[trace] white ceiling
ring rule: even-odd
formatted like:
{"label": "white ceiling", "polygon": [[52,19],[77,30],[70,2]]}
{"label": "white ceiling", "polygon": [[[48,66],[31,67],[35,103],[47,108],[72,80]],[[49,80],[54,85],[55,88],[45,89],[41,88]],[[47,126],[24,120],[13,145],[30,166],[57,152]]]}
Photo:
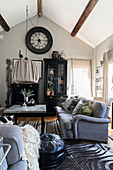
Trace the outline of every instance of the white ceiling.
{"label": "white ceiling", "polygon": [[[93,47],[95,47],[107,38],[113,34],[113,0],[99,0],[95,7],[83,25],[79,31],[76,36],[77,37],[87,43]],[[67,30],[70,34],[73,29],[75,25],[80,17],[86,6],[89,1],[90,0],[42,0],[42,7],[43,15],[51,20],[66,30]],[[37,15],[37,0],[0,0],[0,12],[10,27],[11,27],[25,20],[26,18],[26,5],[28,5],[29,11],[29,16],[32,17],[36,15]],[[0,31],[4,31],[3,30],[0,26]]]}

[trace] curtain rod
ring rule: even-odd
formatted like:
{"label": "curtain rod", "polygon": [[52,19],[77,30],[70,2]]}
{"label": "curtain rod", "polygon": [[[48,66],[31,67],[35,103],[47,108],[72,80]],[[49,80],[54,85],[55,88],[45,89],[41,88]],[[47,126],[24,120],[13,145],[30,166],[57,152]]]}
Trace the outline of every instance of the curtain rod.
{"label": "curtain rod", "polygon": [[67,60],[75,59],[82,60],[91,60],[93,59],[83,58],[67,58]]}

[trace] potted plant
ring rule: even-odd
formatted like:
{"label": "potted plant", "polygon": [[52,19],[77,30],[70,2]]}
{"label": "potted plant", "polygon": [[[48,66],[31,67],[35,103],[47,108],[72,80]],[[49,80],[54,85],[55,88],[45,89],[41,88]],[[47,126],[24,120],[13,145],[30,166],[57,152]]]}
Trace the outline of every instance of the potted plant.
{"label": "potted plant", "polygon": [[24,90],[20,90],[22,91],[20,92],[24,97],[24,104],[22,105],[26,105],[27,102],[28,104],[28,99],[30,96],[34,96],[35,95],[31,93],[33,93],[33,90],[28,90],[28,93],[24,87]]}
{"label": "potted plant", "polygon": [[53,97],[54,95],[54,91],[52,89],[51,94]]}
{"label": "potted plant", "polygon": [[49,96],[50,95],[50,91],[49,87],[46,91],[46,95]]}

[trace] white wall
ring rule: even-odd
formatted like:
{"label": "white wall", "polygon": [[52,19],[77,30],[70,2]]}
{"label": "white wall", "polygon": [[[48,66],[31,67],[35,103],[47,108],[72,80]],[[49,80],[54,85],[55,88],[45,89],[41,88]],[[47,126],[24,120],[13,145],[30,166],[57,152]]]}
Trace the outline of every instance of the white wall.
{"label": "white wall", "polygon": [[112,49],[113,49],[113,35],[109,37],[95,48],[95,62],[96,60],[95,64],[96,68],[98,66],[100,66],[100,60],[103,60],[103,56],[104,52],[106,52]]}
{"label": "white wall", "polygon": [[100,64],[101,66],[100,61],[103,61],[103,56],[104,52],[106,52],[112,49],[113,49],[113,35],[109,37],[100,44],[94,49],[94,76],[95,74],[96,67],[100,66]]}
{"label": "white wall", "polygon": [[[93,48],[83,42],[77,38],[75,37],[71,37],[70,33],[60,27],[48,19],[44,17],[40,18],[38,22],[38,18],[37,16],[31,19],[34,25],[34,26],[32,26],[30,22],[28,22],[28,30],[33,27],[36,26],[37,22],[39,23],[38,24],[38,26],[42,26],[48,29],[51,33],[53,37],[53,45],[50,51],[45,54],[41,55],[38,55],[33,53],[28,50],[28,58],[31,59],[39,60],[43,60],[43,58],[51,58],[52,51],[56,50],[60,52],[63,50],[65,52],[66,56],[67,59],[72,58],[81,58],[92,59],[93,62],[93,52],[94,52]],[[26,48],[25,41],[26,29],[26,24],[27,23],[23,22],[11,28],[12,29],[8,32],[4,32],[0,33],[4,35],[4,40],[0,40],[0,87],[0,103],[1,103],[3,107],[5,104],[7,88],[6,83],[6,59],[10,59],[19,58],[18,55],[18,51],[21,50],[25,58],[26,54]],[[40,91],[40,103],[43,103],[43,92],[44,80],[41,80]]]}

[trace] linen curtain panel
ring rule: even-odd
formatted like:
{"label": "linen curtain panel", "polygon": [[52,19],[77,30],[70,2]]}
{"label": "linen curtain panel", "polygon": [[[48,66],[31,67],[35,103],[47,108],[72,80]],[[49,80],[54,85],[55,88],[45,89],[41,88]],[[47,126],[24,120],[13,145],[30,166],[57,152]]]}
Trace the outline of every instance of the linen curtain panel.
{"label": "linen curtain panel", "polygon": [[106,103],[106,104],[110,104],[110,99],[109,96],[110,98],[108,85],[109,81],[109,77],[108,72],[109,68],[109,64],[113,63],[113,50],[111,50],[109,51],[104,53],[103,56],[103,86],[102,97],[102,101]]}
{"label": "linen curtain panel", "polygon": [[102,101],[108,104],[108,64],[109,52],[107,52],[103,54],[103,84],[102,97]]}
{"label": "linen curtain panel", "polygon": [[71,59],[72,76],[72,90],[74,95],[78,94],[79,95],[87,97],[91,97],[93,96],[92,83],[92,61],[88,59]]}

